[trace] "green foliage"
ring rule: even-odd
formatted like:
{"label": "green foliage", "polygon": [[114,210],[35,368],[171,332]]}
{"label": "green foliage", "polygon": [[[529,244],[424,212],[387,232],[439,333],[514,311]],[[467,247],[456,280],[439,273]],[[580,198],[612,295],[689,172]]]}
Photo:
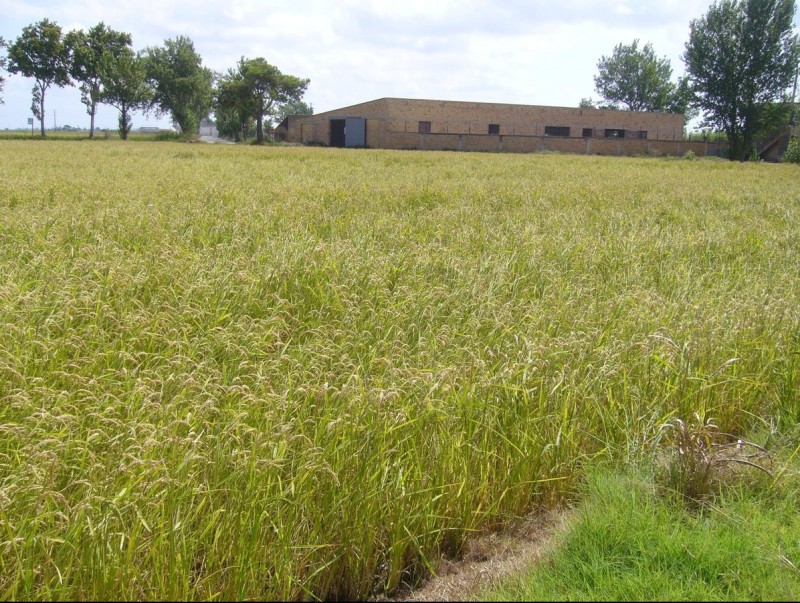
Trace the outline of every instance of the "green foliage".
{"label": "green foliage", "polygon": [[705,123],[726,132],[730,146],[729,159],[741,161],[747,159],[758,131],[766,128],[764,109],[775,101],[781,99],[794,78],[800,56],[800,45],[793,30],[793,21],[796,9],[794,0],[721,0],[712,4],[705,16],[691,21],[689,38],[684,56],[691,87],[698,107],[705,113]]}
{"label": "green foliage", "polygon": [[692,161],[697,159],[697,157],[693,150],[688,150],[683,155],[684,159]]}
{"label": "green foliage", "polygon": [[796,163],[800,164],[800,141],[796,137],[792,137],[786,150],[782,156],[781,161],[788,163]]}
{"label": "green foliage", "polygon": [[201,120],[209,115],[212,102],[213,71],[202,66],[202,60],[199,54],[195,51],[193,43],[188,37],[179,36],[173,40],[167,38],[163,47],[150,47],[145,50],[146,77],[154,92],[150,103],[151,107],[162,113],[169,113],[180,128],[183,133],[190,134],[197,132]]}
{"label": "green foliage", "polygon": [[314,111],[313,106],[310,104],[298,99],[299,100],[291,100],[280,105],[275,112],[275,123],[281,123],[284,119],[290,115],[313,115]]}
{"label": "green foliage", "polygon": [[214,93],[214,110],[218,130],[221,135],[231,137],[238,141],[242,139],[246,140],[249,133],[253,126],[255,109],[252,97],[248,93],[240,73],[235,69],[229,69],[227,73],[218,78],[217,84]]}
{"label": "green foliage", "polygon": [[656,111],[686,114],[689,107],[690,95],[686,81],[682,78],[677,85],[671,82],[672,70],[669,59],[656,57],[651,43],[647,43],[640,51],[638,38],[631,45],[618,44],[610,57],[603,56],[598,62],[598,74],[594,79],[597,92],[606,100],[607,107],[622,107],[632,111]]}
{"label": "green foliage", "polygon": [[[73,79],[80,83],[81,101],[87,108],[87,112],[90,116],[90,124],[89,137],[94,138],[96,106],[101,100],[101,66],[106,56],[117,57],[131,50],[132,40],[130,34],[113,30],[101,22],[87,31],[79,30],[70,31],[65,38],[65,43],[70,54],[70,74]],[[106,62],[106,70],[110,63]]]}
{"label": "green foliage", "polygon": [[245,138],[250,123],[255,120],[256,130],[256,144],[264,144],[264,119],[280,114],[284,107],[296,107],[304,111],[312,110],[309,106],[302,103],[301,99],[310,81],[281,73],[275,66],[270,65],[264,58],[246,59],[242,56],[235,70],[231,70],[219,79],[216,90],[216,114],[221,133],[238,138],[241,133]]}
{"label": "green foliage", "polygon": [[3,101],[2,95],[5,83],[5,78],[1,72],[6,70],[8,65],[8,60],[5,51],[7,47],[7,43],[4,38],[0,35],[0,104],[4,104],[4,99]]}
{"label": "green foliage", "polygon": [[263,144],[264,140],[263,125],[264,118],[272,115],[282,105],[292,102],[299,102],[309,83],[309,80],[281,73],[278,68],[268,63],[264,58],[247,59],[241,57],[238,67],[238,77],[237,84],[245,101],[244,110],[249,109],[256,122],[257,144]]}
{"label": "green foliage", "polygon": [[127,49],[113,53],[105,53],[98,64],[99,82],[102,88],[99,100],[115,107],[119,110],[118,130],[122,139],[126,141],[131,128],[131,111],[146,108],[153,97],[153,92],[146,82],[146,70],[144,59],[136,54],[131,50]]}
{"label": "green foliage", "polygon": [[32,112],[40,120],[42,137],[45,137],[45,96],[47,89],[53,85],[63,87],[70,83],[69,72],[70,56],[59,25],[46,19],[25,27],[22,33],[8,48],[8,69],[10,73],[19,74],[35,80],[32,96]]}

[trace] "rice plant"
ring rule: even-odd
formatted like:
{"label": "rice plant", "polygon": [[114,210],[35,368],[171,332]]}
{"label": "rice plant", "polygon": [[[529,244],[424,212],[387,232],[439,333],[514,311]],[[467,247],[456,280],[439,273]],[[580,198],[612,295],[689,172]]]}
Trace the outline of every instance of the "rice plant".
{"label": "rice plant", "polygon": [[696,412],[715,417],[724,432],[742,434],[764,415],[787,427],[800,421],[798,384],[800,207],[794,166],[654,159],[414,152],[69,141],[52,143],[0,140],[0,597],[7,599],[360,599],[420,580],[441,556],[457,556],[471,535],[500,528],[510,519],[572,497],[583,469],[597,460],[648,454],[659,425]]}

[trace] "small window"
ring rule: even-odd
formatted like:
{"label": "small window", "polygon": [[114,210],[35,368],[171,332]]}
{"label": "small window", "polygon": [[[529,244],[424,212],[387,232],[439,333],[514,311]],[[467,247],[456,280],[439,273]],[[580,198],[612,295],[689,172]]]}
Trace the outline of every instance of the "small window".
{"label": "small window", "polygon": [[640,139],[646,139],[647,137],[647,131],[631,131],[627,132],[627,138]]}
{"label": "small window", "polygon": [[491,135],[499,135],[500,133],[500,125],[498,124],[489,124],[488,129],[488,134]]}
{"label": "small window", "polygon": [[582,133],[582,137],[585,138],[589,138],[593,137],[593,129],[591,128],[583,128]]}
{"label": "small window", "polygon": [[564,137],[570,137],[570,127],[552,126],[545,126],[545,136]]}
{"label": "small window", "polygon": [[431,122],[429,121],[419,121],[419,128],[418,132],[422,134],[432,133],[431,132]]}
{"label": "small window", "polygon": [[625,138],[625,129],[605,129],[605,138]]}

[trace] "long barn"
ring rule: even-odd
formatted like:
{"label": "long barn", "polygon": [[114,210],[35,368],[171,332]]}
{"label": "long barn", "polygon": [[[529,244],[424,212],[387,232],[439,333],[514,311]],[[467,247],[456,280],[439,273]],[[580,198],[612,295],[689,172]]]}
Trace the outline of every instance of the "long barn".
{"label": "long barn", "polygon": [[679,155],[691,150],[698,155],[717,155],[720,151],[719,143],[683,141],[684,117],[679,114],[652,112],[639,112],[495,103],[392,98],[383,98],[310,116],[289,116],[275,129],[276,138],[295,143],[322,144],[334,147],[360,147],[397,149],[528,152],[549,151],[610,155],[659,154]]}

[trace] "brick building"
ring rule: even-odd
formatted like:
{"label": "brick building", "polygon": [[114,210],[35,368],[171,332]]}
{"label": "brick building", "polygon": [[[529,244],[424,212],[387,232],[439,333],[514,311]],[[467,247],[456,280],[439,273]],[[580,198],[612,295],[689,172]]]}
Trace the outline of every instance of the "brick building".
{"label": "brick building", "polygon": [[275,129],[276,138],[290,142],[323,144],[336,147],[361,147],[399,149],[529,152],[549,150],[565,152],[608,155],[663,154],[679,155],[691,150],[698,155],[715,155],[720,153],[719,143],[683,141],[684,119],[682,115],[656,112],[638,112],[473,102],[388,98],[383,98],[310,116],[289,116]]}

